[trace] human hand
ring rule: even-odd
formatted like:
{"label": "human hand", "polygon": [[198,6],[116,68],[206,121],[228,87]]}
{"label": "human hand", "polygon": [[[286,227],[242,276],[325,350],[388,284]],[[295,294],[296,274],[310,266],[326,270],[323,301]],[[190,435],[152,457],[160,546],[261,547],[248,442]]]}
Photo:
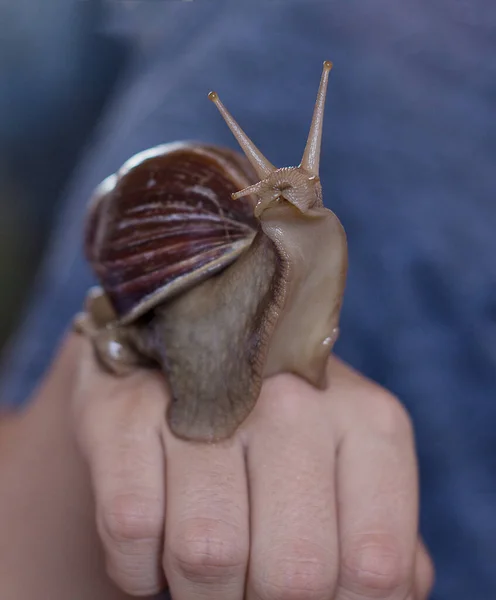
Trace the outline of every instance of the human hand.
{"label": "human hand", "polygon": [[211,445],[191,443],[173,437],[166,424],[167,392],[159,373],[141,370],[123,380],[104,373],[95,364],[89,344],[85,340],[79,384],[73,403],[78,441],[90,467],[96,502],[97,527],[106,552],[108,573],[121,589],[133,595],[149,595],[163,589],[166,579],[174,600],[201,598],[216,600],[360,600],[364,599],[425,600],[433,584],[432,562],[418,537],[418,491],[416,459],[411,423],[400,403],[386,391],[369,381],[332,356],[329,362],[329,388],[322,393],[295,376],[282,375],[266,380],[254,411],[230,440]]}

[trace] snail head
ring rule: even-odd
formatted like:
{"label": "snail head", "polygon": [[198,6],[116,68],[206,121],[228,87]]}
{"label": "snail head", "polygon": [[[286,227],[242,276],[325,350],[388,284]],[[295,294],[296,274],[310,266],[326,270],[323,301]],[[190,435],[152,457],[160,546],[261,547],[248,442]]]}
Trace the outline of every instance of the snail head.
{"label": "snail head", "polygon": [[322,206],[322,194],[319,176],[319,165],[325,100],[329,73],[332,67],[331,62],[325,60],[319,87],[309,134],[301,162],[298,167],[289,167],[277,168],[268,161],[241,128],[224,106],[216,92],[210,92],[209,97],[215,104],[229,127],[252,166],[260,178],[259,182],[233,194],[233,199],[238,199],[248,195],[255,194],[260,199],[254,210],[255,217],[260,218],[266,209],[285,202],[289,203],[302,213],[306,212],[314,206]]}

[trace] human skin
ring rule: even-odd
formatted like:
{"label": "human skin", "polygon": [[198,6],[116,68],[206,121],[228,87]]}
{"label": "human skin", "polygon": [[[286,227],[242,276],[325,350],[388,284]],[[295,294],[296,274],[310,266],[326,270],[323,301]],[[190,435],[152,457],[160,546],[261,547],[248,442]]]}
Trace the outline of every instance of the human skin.
{"label": "human skin", "polygon": [[206,599],[225,600],[349,600],[375,598],[424,600],[432,586],[432,564],[418,537],[418,505],[417,470],[411,422],[398,400],[336,359],[329,359],[329,388],[322,393],[294,376],[280,375],[266,381],[254,411],[231,440],[209,446],[176,439],[166,426],[167,391],[159,374],[142,370],[125,379],[117,379],[97,369],[88,341],[70,335],[27,411],[3,421],[0,431],[0,598],[33,599],[37,598],[114,600],[134,596],[148,596],[162,589],[167,579],[174,600]]}
{"label": "human skin", "polygon": [[77,340],[68,340],[27,409],[21,413],[0,417],[0,599],[35,600],[49,598],[55,600],[86,600],[90,599],[120,600],[129,597],[117,589],[105,574],[103,555],[94,524],[94,508],[88,471],[75,442],[70,401],[79,352]]}

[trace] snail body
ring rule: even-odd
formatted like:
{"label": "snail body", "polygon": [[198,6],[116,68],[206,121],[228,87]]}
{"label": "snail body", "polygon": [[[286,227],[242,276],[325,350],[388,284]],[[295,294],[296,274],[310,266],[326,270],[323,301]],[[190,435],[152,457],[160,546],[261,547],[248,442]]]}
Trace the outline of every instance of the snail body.
{"label": "snail body", "polygon": [[336,339],[347,270],[346,235],[336,215],[324,207],[318,171],[323,113],[330,63],[325,63],[307,145],[300,166],[277,169],[267,161],[227,111],[215,93],[210,94],[247,157],[227,149],[191,143],[167,144],[137,155],[98,187],[89,206],[85,243],[86,255],[102,286],[89,291],[84,312],[76,320],[76,328],[90,337],[101,366],[118,375],[124,375],[138,366],[158,366],[166,375],[172,398],[168,412],[168,425],[176,435],[190,440],[213,441],[231,436],[254,408],[264,378],[283,372],[294,373],[318,388],[325,388],[327,359]]}

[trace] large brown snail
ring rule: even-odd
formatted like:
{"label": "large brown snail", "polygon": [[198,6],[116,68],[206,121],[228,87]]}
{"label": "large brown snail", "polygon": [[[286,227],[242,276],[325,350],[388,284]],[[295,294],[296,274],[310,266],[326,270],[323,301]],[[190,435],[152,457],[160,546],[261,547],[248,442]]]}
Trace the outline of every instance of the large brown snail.
{"label": "large brown snail", "polygon": [[163,145],[136,155],[98,187],[88,209],[84,251],[101,285],[89,291],[84,312],[76,318],[76,328],[90,337],[101,366],[120,376],[139,366],[158,366],[166,375],[172,398],[167,417],[170,428],[178,436],[192,440],[213,441],[229,437],[247,417],[257,401],[263,378],[282,372],[294,373],[320,389],[326,386],[326,362],[336,339],[347,270],[346,233],[335,214],[324,207],[319,176],[319,161],[326,90],[331,63],[325,61],[307,144],[299,167],[275,168],[260,152],[233,119],[214,92],[209,93],[247,158],[228,149],[182,142]]}

